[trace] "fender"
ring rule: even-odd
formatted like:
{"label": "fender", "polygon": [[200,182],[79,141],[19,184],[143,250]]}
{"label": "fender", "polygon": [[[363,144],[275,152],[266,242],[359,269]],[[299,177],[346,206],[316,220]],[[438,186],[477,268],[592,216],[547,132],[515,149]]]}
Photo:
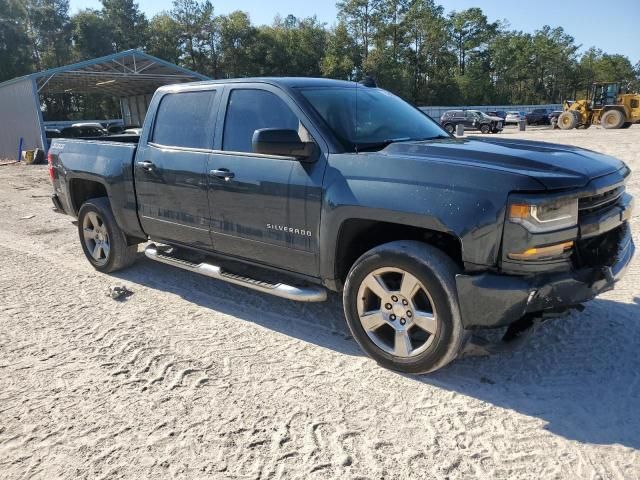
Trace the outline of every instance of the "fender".
{"label": "fender", "polygon": [[479,166],[462,165],[430,160],[425,166],[425,160],[407,156],[390,156],[379,152],[368,154],[331,154],[325,176],[320,235],[320,272],[322,279],[337,279],[336,255],[341,228],[345,221],[352,219],[375,220],[420,228],[448,234],[460,239],[462,259],[465,263],[487,268],[497,265],[507,200],[510,190],[539,191],[545,189],[538,181],[526,176]]}

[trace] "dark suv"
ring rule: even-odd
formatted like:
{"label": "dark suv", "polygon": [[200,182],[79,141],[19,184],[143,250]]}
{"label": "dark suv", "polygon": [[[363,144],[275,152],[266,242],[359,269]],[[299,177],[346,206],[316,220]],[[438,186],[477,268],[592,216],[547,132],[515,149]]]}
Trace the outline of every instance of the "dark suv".
{"label": "dark suv", "polygon": [[526,120],[528,125],[550,125],[550,120],[549,111],[546,109],[536,109],[526,114]]}
{"label": "dark suv", "polygon": [[440,124],[450,133],[454,132],[458,124],[463,124],[466,130],[478,130],[484,134],[493,133],[497,133],[503,129],[503,122],[502,118],[490,116],[482,112],[475,110],[448,110],[440,117]]}

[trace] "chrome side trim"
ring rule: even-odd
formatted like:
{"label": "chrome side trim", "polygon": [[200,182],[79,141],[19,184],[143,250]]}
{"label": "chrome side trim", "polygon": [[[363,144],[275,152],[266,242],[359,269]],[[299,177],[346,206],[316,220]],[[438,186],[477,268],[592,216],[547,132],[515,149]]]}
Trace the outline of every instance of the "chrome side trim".
{"label": "chrome side trim", "polygon": [[197,264],[181,259],[173,257],[159,251],[155,244],[151,244],[145,250],[145,255],[150,259],[230,283],[286,299],[304,302],[319,302],[327,300],[327,292],[323,287],[313,286],[298,287],[280,283],[274,284],[235,274],[223,271],[221,267],[206,263]]}

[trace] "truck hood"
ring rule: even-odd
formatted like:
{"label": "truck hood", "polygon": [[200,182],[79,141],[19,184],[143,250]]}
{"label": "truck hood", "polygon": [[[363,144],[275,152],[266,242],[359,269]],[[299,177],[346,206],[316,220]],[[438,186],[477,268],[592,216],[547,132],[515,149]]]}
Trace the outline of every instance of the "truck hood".
{"label": "truck hood", "polygon": [[592,179],[616,172],[624,167],[624,163],[618,159],[592,151],[576,147],[535,141],[487,138],[489,139],[456,139],[450,138],[416,142],[404,142],[391,144],[380,153],[391,155],[404,155],[442,162],[450,162],[502,170],[529,176],[539,181],[548,189],[565,189],[585,186]]}

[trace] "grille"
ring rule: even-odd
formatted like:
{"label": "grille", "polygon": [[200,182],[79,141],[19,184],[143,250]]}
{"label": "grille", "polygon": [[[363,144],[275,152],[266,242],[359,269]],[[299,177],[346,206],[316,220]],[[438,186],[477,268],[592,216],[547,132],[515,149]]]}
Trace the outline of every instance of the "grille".
{"label": "grille", "polygon": [[600,194],[580,198],[578,206],[580,215],[588,215],[606,210],[617,203],[625,190],[625,186],[620,186],[604,192]]}

